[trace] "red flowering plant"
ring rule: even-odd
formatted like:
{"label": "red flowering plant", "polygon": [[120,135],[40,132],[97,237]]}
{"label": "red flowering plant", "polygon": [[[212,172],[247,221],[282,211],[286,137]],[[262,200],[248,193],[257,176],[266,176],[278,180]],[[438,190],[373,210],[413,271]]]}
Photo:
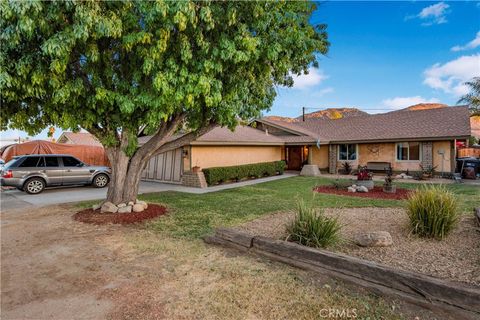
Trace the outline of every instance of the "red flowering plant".
{"label": "red flowering plant", "polygon": [[359,166],[358,169],[357,176],[357,180],[372,180],[373,176],[374,175],[370,172],[368,170],[366,166]]}

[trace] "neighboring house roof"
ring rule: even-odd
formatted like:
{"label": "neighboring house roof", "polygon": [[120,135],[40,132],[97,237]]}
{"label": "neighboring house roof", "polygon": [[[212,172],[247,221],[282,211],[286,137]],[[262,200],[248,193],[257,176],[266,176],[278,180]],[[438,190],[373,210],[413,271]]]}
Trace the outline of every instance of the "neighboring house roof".
{"label": "neighboring house roof", "polygon": [[84,145],[98,146],[102,146],[102,145],[94,136],[87,132],[63,132],[57,141],[59,143],[66,143]]}

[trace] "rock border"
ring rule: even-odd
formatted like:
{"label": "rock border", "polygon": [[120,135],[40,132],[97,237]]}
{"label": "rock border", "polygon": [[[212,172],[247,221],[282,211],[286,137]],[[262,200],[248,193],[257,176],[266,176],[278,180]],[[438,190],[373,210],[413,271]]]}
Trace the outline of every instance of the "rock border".
{"label": "rock border", "polygon": [[358,285],[382,295],[392,296],[433,310],[440,309],[445,312],[454,315],[456,319],[478,319],[480,315],[480,288],[440,279],[417,273],[395,269],[385,265],[345,255],[324,250],[311,248],[294,243],[258,236],[254,236],[238,230],[225,228],[218,228],[213,236],[204,237],[205,242],[235,248],[245,252],[252,252],[299,268],[321,273]]}

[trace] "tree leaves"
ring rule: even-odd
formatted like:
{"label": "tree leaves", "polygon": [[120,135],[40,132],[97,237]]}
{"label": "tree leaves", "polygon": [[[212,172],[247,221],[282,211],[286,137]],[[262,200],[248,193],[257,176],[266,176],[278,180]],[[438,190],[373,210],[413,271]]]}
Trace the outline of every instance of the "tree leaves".
{"label": "tree leaves", "polygon": [[2,2],[0,6],[1,20],[0,77],[2,129],[17,128],[36,133],[48,126],[54,125],[67,129],[84,128],[100,134],[99,139],[110,145],[120,131],[138,132],[138,128],[146,126],[151,130],[180,113],[187,113],[184,124],[193,129],[210,122],[233,127],[239,119],[250,119],[270,107],[275,95],[274,85],[291,85],[291,75],[300,73],[316,63],[316,53],[326,53],[328,45],[324,26],[311,26],[308,21],[315,4],[308,2],[200,2],[188,1],[56,2]]}

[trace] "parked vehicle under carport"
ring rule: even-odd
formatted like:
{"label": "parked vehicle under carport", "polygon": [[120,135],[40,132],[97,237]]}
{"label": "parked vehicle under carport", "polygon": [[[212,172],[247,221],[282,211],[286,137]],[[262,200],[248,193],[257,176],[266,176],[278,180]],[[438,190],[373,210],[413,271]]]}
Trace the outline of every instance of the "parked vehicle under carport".
{"label": "parked vehicle under carport", "polygon": [[46,187],[55,186],[78,185],[93,185],[94,187],[101,188],[107,186],[110,180],[111,170],[109,167],[101,166],[90,166],[82,162],[73,156],[65,154],[36,154],[16,157],[8,162],[0,171],[0,185],[5,186],[11,186],[31,194],[37,194],[43,191]]}

